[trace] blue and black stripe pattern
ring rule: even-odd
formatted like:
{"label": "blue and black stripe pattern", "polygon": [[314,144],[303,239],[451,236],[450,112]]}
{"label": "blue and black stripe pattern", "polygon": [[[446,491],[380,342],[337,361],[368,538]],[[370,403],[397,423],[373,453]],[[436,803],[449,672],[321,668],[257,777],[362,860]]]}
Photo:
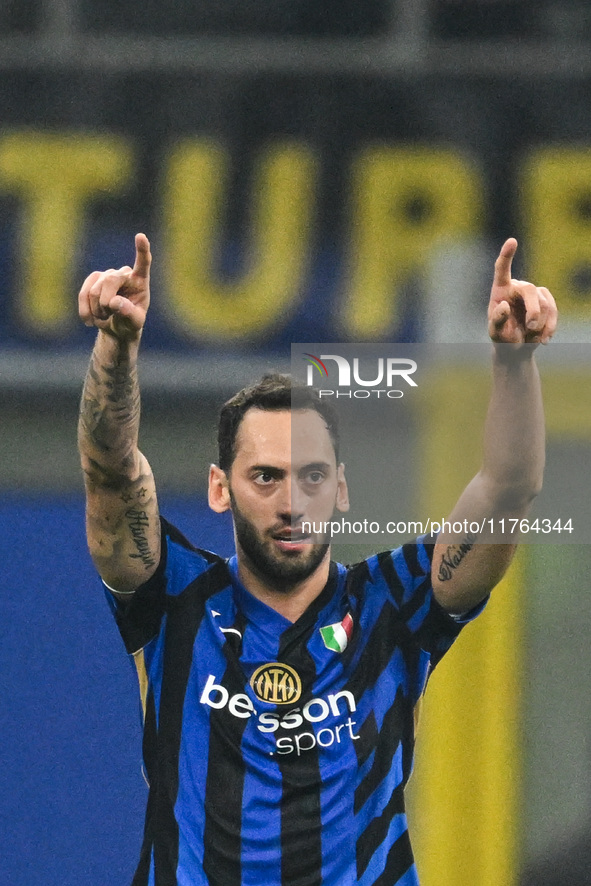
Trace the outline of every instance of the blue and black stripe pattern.
{"label": "blue and black stripe pattern", "polygon": [[[239,580],[235,558],[227,562],[213,554],[195,549],[175,528],[163,521],[164,555],[157,573],[125,604],[112,604],[128,652],[149,681],[144,703],[144,764],[150,787],[143,844],[133,886],[414,886],[418,881],[409,838],[404,805],[404,788],[411,772],[414,746],[414,711],[430,673],[462,628],[434,601],[430,579],[433,540],[423,539],[349,567],[332,563],[326,588],[294,625],[248,593]],[[353,633],[340,653],[326,644],[319,628],[339,624],[349,613],[353,620]]]}

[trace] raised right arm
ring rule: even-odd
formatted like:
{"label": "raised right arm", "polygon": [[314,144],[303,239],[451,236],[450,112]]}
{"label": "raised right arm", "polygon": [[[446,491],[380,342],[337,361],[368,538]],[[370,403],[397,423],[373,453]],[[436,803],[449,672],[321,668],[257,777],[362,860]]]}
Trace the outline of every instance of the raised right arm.
{"label": "raised right arm", "polygon": [[86,325],[97,327],[98,333],[84,385],[80,409],[78,441],[82,467],[85,476],[87,537],[92,558],[102,578],[115,591],[129,593],[146,581],[156,570],[160,557],[160,529],[155,484],[150,466],[138,447],[140,412],[140,398],[137,374],[137,359],[140,339],[149,303],[149,272],[151,260],[149,242],[142,233],[136,236],[136,260],[133,268],[128,267],[91,274],[83,284],[79,297],[79,313]]}

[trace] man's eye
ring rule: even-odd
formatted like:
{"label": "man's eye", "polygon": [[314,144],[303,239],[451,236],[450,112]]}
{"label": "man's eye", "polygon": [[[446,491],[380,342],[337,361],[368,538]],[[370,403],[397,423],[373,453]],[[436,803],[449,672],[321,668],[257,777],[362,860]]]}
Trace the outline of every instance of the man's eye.
{"label": "man's eye", "polygon": [[255,483],[262,485],[268,485],[274,481],[275,477],[271,472],[264,472],[257,474],[254,478]]}
{"label": "man's eye", "polygon": [[309,472],[306,477],[307,482],[313,484],[317,484],[321,483],[324,479],[324,473],[318,470],[314,470]]}

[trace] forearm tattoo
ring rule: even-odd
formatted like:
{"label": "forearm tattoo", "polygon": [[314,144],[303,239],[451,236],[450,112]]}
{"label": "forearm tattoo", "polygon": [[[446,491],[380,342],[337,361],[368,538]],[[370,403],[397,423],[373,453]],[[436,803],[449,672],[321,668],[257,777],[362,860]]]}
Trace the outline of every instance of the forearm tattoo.
{"label": "forearm tattoo", "polygon": [[99,485],[114,489],[125,478],[133,468],[136,455],[140,413],[140,398],[136,367],[130,365],[128,354],[122,354],[114,365],[105,365],[94,352],[86,378],[80,408],[80,425],[81,447],[88,460],[87,474]]}
{"label": "forearm tattoo", "polygon": [[460,544],[447,546],[446,552],[442,555],[438,571],[438,579],[443,582],[452,579],[455,572],[468,553],[473,547],[476,542],[476,535],[468,533]]}
{"label": "forearm tattoo", "polygon": [[106,575],[117,561],[122,567],[133,567],[134,573],[140,563],[147,571],[157,566],[159,533],[157,504],[152,474],[147,463],[138,450],[138,440],[140,413],[140,395],[135,364],[131,364],[127,353],[121,353],[115,363],[104,362],[94,351],[82,394],[79,423],[79,444],[88,492],[109,492],[111,497],[99,498],[101,505],[95,505],[87,511],[92,553],[100,571]]}

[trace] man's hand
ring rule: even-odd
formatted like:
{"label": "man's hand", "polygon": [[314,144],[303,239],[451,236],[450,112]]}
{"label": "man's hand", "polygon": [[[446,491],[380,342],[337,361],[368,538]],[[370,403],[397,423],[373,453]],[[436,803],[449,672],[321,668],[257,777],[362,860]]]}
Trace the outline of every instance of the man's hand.
{"label": "man's hand", "polygon": [[99,328],[119,339],[132,339],[138,337],[144,325],[150,300],[150,292],[149,285],[151,258],[149,241],[144,234],[138,233],[135,238],[136,253],[134,267],[125,266],[116,270],[112,269],[102,272],[94,272],[86,278],[79,293],[79,314],[85,325]]}
{"label": "man's hand", "polygon": [[557,323],[557,308],[553,297],[547,288],[535,286],[528,282],[511,279],[511,264],[517,249],[517,241],[511,237],[504,244],[495,264],[495,271],[488,311],[488,330],[492,341],[502,343],[521,343],[546,344],[554,333]]}

